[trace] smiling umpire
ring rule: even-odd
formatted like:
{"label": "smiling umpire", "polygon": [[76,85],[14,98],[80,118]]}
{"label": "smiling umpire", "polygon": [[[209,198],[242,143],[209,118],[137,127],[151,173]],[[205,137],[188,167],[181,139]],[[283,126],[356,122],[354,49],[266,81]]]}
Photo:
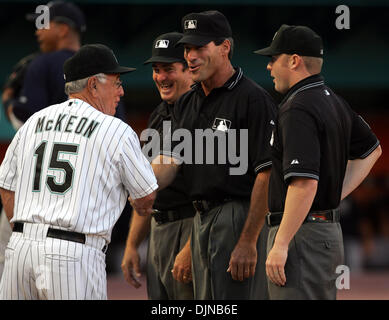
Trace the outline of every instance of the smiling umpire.
{"label": "smiling umpire", "polygon": [[270,227],[268,241],[268,255],[265,269],[269,279],[269,299],[336,299],[336,266],[343,264],[343,243],[338,208],[340,201],[353,191],[365,178],[381,154],[379,142],[365,121],[353,111],[347,103],[324,84],[324,79],[320,74],[323,61],[323,51],[322,38],[308,27],[282,25],[273,38],[271,46],[254,52],[272,58],[267,67],[274,79],[275,90],[285,95],[279,109],[274,135],[272,150],[273,167],[269,185],[269,213],[267,220]]}

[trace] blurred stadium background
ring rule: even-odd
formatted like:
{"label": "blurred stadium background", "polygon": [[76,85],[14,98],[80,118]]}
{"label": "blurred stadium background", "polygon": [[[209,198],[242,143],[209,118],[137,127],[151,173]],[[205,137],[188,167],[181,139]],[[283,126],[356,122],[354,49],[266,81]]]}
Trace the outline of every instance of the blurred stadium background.
{"label": "blurred stadium background", "polygon": [[[342,224],[345,242],[346,264],[351,270],[350,290],[339,291],[339,299],[389,299],[389,157],[387,151],[389,147],[389,112],[388,108],[389,92],[389,64],[387,56],[389,51],[389,0],[358,0],[350,1],[316,0],[314,5],[308,0],[291,1],[283,0],[123,0],[106,1],[102,0],[74,1],[85,13],[87,20],[87,30],[82,39],[83,43],[103,43],[113,48],[121,64],[136,67],[137,71],[122,78],[125,91],[124,101],[129,124],[139,133],[144,129],[150,113],[159,102],[159,96],[151,77],[151,68],[142,64],[150,56],[152,40],[161,33],[181,30],[181,17],[188,13],[216,9],[224,13],[231,23],[236,45],[232,64],[241,66],[246,74],[268,90],[278,102],[281,97],[273,90],[271,80],[266,69],[267,59],[254,55],[252,51],[268,45],[274,33],[282,23],[308,25],[324,37],[325,55],[323,74],[328,85],[345,98],[369,123],[381,142],[383,154],[366,181],[349,198],[342,202]],[[34,12],[37,6],[45,1],[0,1],[0,85],[3,85],[12,67],[20,58],[39,49],[35,39],[35,25],[25,20],[25,13]],[[112,241],[107,254],[108,291],[110,299],[146,299],[145,284],[137,291],[125,283],[121,274],[120,265],[130,217],[122,216],[113,230]],[[6,118],[1,105],[0,112],[0,162],[2,160],[7,147],[15,132]],[[349,5],[351,22],[349,30],[338,30],[335,25],[337,5]],[[141,249],[144,255],[147,246],[146,241]]]}

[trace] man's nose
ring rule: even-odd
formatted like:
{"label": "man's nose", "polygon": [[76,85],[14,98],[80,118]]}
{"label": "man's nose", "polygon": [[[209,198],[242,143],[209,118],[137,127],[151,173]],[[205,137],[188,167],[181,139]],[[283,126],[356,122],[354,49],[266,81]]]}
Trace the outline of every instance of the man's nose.
{"label": "man's nose", "polygon": [[160,71],[157,75],[157,81],[161,82],[167,79],[167,73],[163,71]]}
{"label": "man's nose", "polygon": [[119,91],[119,95],[120,97],[124,96],[124,91],[123,86],[120,86]]}
{"label": "man's nose", "polygon": [[185,58],[187,61],[191,61],[192,62],[197,59],[197,57],[196,50],[195,50],[192,48],[186,48],[185,51]]}

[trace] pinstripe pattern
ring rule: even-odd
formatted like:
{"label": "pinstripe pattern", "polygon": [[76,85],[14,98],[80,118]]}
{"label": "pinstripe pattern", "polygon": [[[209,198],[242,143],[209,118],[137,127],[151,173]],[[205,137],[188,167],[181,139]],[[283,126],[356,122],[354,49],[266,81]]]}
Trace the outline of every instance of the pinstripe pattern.
{"label": "pinstripe pattern", "polygon": [[[129,126],[120,120],[102,113],[81,100],[72,99],[67,102],[49,107],[34,114],[17,133],[9,147],[0,169],[0,187],[15,191],[15,204],[13,221],[25,222],[24,233],[13,233],[6,256],[3,281],[0,286],[0,297],[15,299],[106,299],[105,256],[101,250],[104,245],[110,242],[111,232],[123,209],[129,195],[134,199],[146,196],[157,188],[156,179],[149,163],[142,153],[137,135]],[[49,225],[61,229],[87,234],[86,245],[45,237]],[[48,177],[53,176],[54,187],[65,184],[67,176],[71,177],[71,170],[73,174],[66,191],[58,191],[48,184]],[[53,154],[53,145],[74,146],[76,152],[60,152]],[[41,171],[37,170],[38,158],[36,152],[44,144],[44,152],[40,155]],[[33,191],[34,181],[40,177],[39,191]],[[39,288],[39,282],[44,279],[47,287],[43,290]],[[67,173],[58,163],[71,168]]]}

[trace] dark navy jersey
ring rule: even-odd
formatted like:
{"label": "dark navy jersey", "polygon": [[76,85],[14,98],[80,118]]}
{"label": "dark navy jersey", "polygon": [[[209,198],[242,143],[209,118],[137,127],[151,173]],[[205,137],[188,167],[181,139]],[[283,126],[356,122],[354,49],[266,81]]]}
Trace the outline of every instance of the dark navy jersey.
{"label": "dark navy jersey", "polygon": [[64,81],[63,65],[66,59],[70,58],[76,51],[64,49],[58,51],[42,54],[36,57],[30,64],[27,70],[24,80],[21,95],[13,104],[13,112],[18,119],[24,122],[33,114],[38,111],[51,105],[60,103],[66,101],[67,97],[64,91],[65,79]]}
{"label": "dark navy jersey", "polygon": [[[65,83],[63,69],[63,65],[66,60],[74,55],[75,51],[66,49],[57,51],[41,54],[32,61],[28,67],[24,78],[23,85],[20,96],[13,102],[13,112],[20,121],[24,122],[33,114],[38,111],[51,105],[60,103],[66,101],[68,98],[64,91]],[[115,116],[126,123],[125,107],[121,101],[117,108]]]}

